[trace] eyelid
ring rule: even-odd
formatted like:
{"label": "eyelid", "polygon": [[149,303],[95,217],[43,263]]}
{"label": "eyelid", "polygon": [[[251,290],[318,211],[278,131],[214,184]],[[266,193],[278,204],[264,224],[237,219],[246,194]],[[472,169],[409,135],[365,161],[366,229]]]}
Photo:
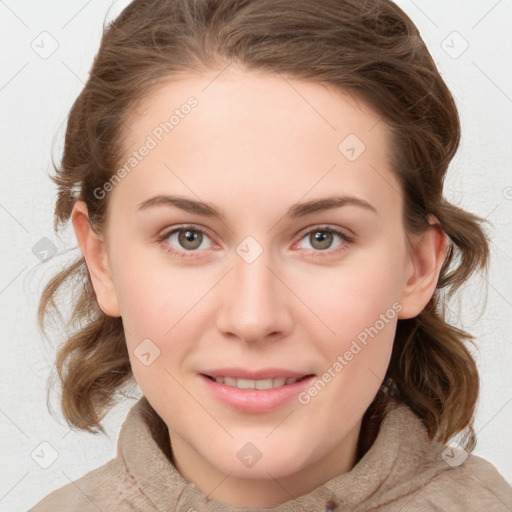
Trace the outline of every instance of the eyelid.
{"label": "eyelid", "polygon": [[166,239],[174,233],[178,231],[184,231],[188,230],[200,232],[207,235],[211,239],[215,238],[212,233],[209,229],[202,226],[197,225],[193,224],[184,224],[182,225],[176,225],[171,228],[167,228],[162,231],[157,237],[158,241],[162,241]]}
{"label": "eyelid", "polygon": [[327,224],[318,224],[306,228],[300,232],[297,236],[298,236],[300,240],[306,235],[316,231],[329,231],[338,234],[348,241],[353,241],[356,237],[354,233],[346,228],[342,228],[337,226],[331,226]]}

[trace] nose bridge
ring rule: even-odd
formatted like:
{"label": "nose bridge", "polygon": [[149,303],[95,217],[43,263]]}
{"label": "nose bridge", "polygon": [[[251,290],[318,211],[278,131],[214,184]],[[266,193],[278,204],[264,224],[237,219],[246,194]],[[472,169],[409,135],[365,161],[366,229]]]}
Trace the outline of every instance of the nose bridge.
{"label": "nose bridge", "polygon": [[271,251],[264,249],[253,237],[247,237],[236,249],[236,254],[233,255],[233,269],[231,273],[231,283],[228,288],[227,296],[222,298],[223,310],[219,317],[219,328],[226,333],[231,333],[248,342],[261,340],[271,333],[281,333],[287,329],[289,325],[285,293],[280,288],[281,284],[274,274],[274,269],[272,263]]}

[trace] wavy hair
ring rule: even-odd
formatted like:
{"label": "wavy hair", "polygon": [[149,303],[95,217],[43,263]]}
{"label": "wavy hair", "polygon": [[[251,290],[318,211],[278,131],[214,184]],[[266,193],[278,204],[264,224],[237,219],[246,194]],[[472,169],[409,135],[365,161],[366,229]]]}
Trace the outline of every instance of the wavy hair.
{"label": "wavy hair", "polygon": [[[112,22],[105,25],[101,43],[85,85],[73,105],[68,118],[63,156],[52,177],[58,188],[54,228],[58,232],[67,226],[75,200],[86,202],[92,228],[100,234],[107,218],[108,196],[100,199],[93,192],[111,177],[123,158],[123,127],[132,107],[154,88],[180,72],[217,71],[233,62],[247,70],[258,70],[331,85],[362,101],[377,113],[390,130],[392,163],[404,196],[403,223],[408,233],[420,233],[427,228],[427,215],[435,215],[449,239],[449,247],[432,300],[416,318],[398,321],[390,364],[382,386],[370,407],[374,407],[393,394],[410,407],[423,421],[431,437],[443,442],[462,432],[464,446],[471,451],[475,445],[473,422],[479,388],[477,367],[466,345],[474,337],[447,322],[445,309],[449,298],[477,270],[487,270],[490,246],[480,218],[448,202],[443,195],[443,180],[460,141],[460,123],[456,105],[413,21],[391,0],[135,0]],[[56,366],[62,386],[61,407],[69,424],[91,432],[102,430],[101,421],[115,401],[115,396],[132,378],[121,318],[112,318],[100,311],[83,256],[79,258],[54,276],[44,288],[39,307],[39,323],[44,333],[46,317],[59,313],[57,297],[71,286],[76,293],[66,335],[57,353]]]}

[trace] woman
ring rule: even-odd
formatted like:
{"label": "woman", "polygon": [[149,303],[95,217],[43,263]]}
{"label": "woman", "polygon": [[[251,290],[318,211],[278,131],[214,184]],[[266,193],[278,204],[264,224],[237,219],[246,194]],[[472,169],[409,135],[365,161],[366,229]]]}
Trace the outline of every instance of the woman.
{"label": "woman", "polygon": [[[51,494],[31,510],[232,510],[243,507],[255,510],[511,510],[511,488],[491,464],[469,453],[475,445],[473,418],[478,392],[478,370],[465,344],[472,336],[447,323],[443,313],[447,298],[488,262],[488,243],[479,218],[450,204],[442,195],[444,176],[459,144],[460,129],[456,106],[413,22],[391,1],[344,1],[136,0],[108,27],[86,84],[70,113],[62,162],[57,174],[56,226],[72,223],[82,253],[77,262],[54,277],[45,290],[40,306],[41,323],[52,312],[64,284],[78,279],[84,286],[74,303],[74,330],[58,354],[57,367],[63,384],[62,409],[70,424],[94,432],[121,389],[134,379],[144,396],[131,410],[121,432],[116,459]],[[445,445],[456,434],[463,436],[460,449]]]}

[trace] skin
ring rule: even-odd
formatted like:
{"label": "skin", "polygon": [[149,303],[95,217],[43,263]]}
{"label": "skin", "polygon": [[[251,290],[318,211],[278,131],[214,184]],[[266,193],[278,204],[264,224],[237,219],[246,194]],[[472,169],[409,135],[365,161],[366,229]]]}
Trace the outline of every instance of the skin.
{"label": "skin", "polygon": [[[85,203],[77,201],[71,217],[79,245],[85,257],[100,307],[107,315],[122,316],[134,375],[144,395],[169,427],[174,463],[185,478],[195,483],[208,497],[239,506],[272,506],[308,492],[353,467],[362,416],[376,394],[388,367],[397,320],[417,316],[433,295],[448,241],[435,219],[421,237],[407,234],[402,223],[403,200],[398,181],[389,165],[387,128],[379,116],[351,97],[320,84],[232,68],[221,73],[187,75],[165,83],[142,99],[127,123],[132,130],[125,136],[126,155],[141,146],[154,128],[193,95],[199,103],[109,194],[109,219],[101,236],[90,230]],[[327,385],[305,405],[294,399],[267,413],[244,413],[225,405],[208,393],[198,373],[207,369],[236,366],[254,369],[278,367],[321,376],[347,351],[358,334],[374,324],[395,303],[401,309]],[[291,219],[284,215],[293,204],[335,194],[354,196],[369,202],[376,211],[356,205],[347,205]],[[222,220],[164,205],[137,210],[143,201],[160,194],[172,194],[207,202],[223,212]],[[193,256],[184,258],[168,252],[169,246],[187,253],[176,234],[160,242],[157,236],[185,223],[207,230],[199,247],[188,251]],[[147,367],[136,358],[133,350],[147,337],[160,349],[160,356]],[[349,161],[337,147],[352,132],[367,146],[355,161]],[[264,251],[250,264],[235,250],[250,234]],[[314,238],[315,226],[341,230],[352,237],[352,243],[334,234],[324,249]],[[263,454],[251,469],[242,464],[236,453],[249,441]]]}

